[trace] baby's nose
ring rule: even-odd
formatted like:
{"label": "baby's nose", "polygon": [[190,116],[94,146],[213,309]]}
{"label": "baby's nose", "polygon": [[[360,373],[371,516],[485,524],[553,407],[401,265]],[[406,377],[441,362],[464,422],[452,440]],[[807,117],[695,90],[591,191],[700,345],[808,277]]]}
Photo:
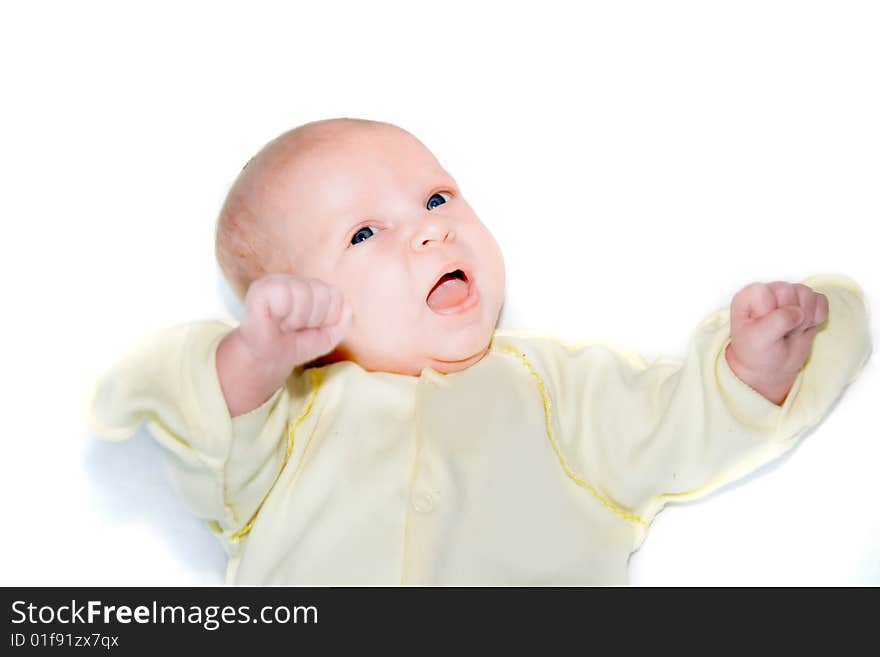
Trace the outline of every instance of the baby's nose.
{"label": "baby's nose", "polygon": [[454,239],[454,232],[451,226],[443,222],[432,221],[421,226],[415,233],[412,240],[411,245],[414,250],[418,250],[429,247],[432,242],[445,242]]}

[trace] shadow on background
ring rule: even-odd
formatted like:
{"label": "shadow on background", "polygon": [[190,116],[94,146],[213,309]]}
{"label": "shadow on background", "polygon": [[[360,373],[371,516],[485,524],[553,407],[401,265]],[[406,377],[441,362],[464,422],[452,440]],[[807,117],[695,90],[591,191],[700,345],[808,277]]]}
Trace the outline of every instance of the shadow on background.
{"label": "shadow on background", "polygon": [[[88,434],[83,455],[83,466],[93,500],[93,508],[107,527],[119,527],[134,524],[148,527],[151,533],[164,543],[182,567],[193,574],[192,580],[176,584],[185,585],[197,582],[204,584],[224,584],[227,557],[222,546],[203,521],[192,515],[175,495],[165,475],[165,462],[161,448],[142,426],[136,435],[124,442],[108,442]],[[134,573],[138,563],[149,555],[132,555],[132,568]]]}

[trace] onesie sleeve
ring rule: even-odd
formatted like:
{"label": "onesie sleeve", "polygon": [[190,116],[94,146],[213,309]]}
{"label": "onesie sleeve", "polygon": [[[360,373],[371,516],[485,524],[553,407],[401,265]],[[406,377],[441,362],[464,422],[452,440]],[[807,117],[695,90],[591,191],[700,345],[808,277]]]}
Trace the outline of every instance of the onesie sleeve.
{"label": "onesie sleeve", "polygon": [[780,456],[827,414],[846,386],[857,378],[871,352],[867,305],[862,291],[854,281],[836,274],[809,278],[802,283],[829,297],[829,318],[816,333],[812,351],[782,406],[775,405],[736,377],[723,355],[730,340],[729,308],[717,311],[701,322],[692,334],[684,360],[659,359],[649,365],[636,354],[612,345],[595,343],[575,348],[544,345],[537,355],[546,378],[555,417],[551,419],[560,457],[568,469],[608,506],[646,526],[667,501],[700,497]]}
{"label": "onesie sleeve", "polygon": [[215,363],[216,350],[223,337],[234,328],[221,322],[200,322],[162,329],[142,339],[117,363],[93,382],[84,402],[84,415],[92,433],[107,440],[124,440],[135,434],[142,423],[166,452],[170,482],[189,509],[196,515],[207,520],[215,532],[230,537],[243,526],[257,509],[273,482],[286,455],[286,429],[290,403],[290,389],[283,385],[262,405],[246,414],[231,419],[220,385]]}

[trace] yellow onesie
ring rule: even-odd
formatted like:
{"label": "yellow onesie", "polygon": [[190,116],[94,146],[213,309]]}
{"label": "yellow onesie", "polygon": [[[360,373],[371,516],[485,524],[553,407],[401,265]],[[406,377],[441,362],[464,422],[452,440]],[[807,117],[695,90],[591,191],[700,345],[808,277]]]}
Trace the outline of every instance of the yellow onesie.
{"label": "yellow onesie", "polygon": [[167,328],[142,340],[123,360],[97,380],[87,399],[86,416],[93,433],[112,440],[133,436],[142,421],[168,454],[170,480],[188,507],[219,535],[229,555],[227,582],[245,584],[336,585],[569,585],[626,583],[627,558],[640,544],[652,519],[667,501],[697,498],[741,476],[785,452],[827,413],[845,386],[858,376],[871,351],[867,310],[860,287],[845,277],[825,274],[802,282],[829,297],[829,320],[816,335],[813,350],[784,404],[778,407],[736,378],[723,355],[729,340],[729,309],[713,312],[693,332],[684,361],[661,359],[647,365],[638,355],[606,343],[566,346],[551,338],[498,329],[487,356],[465,371],[444,375],[426,367],[419,376],[366,371],[352,361],[294,371],[286,384],[259,408],[231,420],[217,377],[214,352],[224,335],[235,327],[217,321]]}

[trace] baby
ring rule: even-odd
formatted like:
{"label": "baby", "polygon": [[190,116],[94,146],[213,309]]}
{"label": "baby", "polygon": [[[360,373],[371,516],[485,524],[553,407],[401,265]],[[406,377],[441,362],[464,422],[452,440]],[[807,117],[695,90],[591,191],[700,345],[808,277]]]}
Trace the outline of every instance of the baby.
{"label": "baby", "polygon": [[625,583],[628,556],[641,544],[650,521],[667,501],[699,497],[781,455],[826,414],[845,386],[856,378],[870,353],[867,312],[860,287],[841,275],[816,276],[801,283],[751,283],[696,328],[683,361],[660,359],[648,365],[638,355],[609,344],[564,345],[549,337],[495,328],[506,290],[504,262],[498,245],[463,197],[455,181],[416,137],[393,125],[353,118],[308,123],[273,140],[247,164],[227,196],[217,226],[217,260],[245,309],[239,327],[209,321],[168,328],[149,336],[95,383],[86,413],[93,432],[114,440],[134,435],[142,421],[168,453],[171,481],[187,505],[219,535],[229,555],[229,583],[318,585],[417,584],[560,585]]}

